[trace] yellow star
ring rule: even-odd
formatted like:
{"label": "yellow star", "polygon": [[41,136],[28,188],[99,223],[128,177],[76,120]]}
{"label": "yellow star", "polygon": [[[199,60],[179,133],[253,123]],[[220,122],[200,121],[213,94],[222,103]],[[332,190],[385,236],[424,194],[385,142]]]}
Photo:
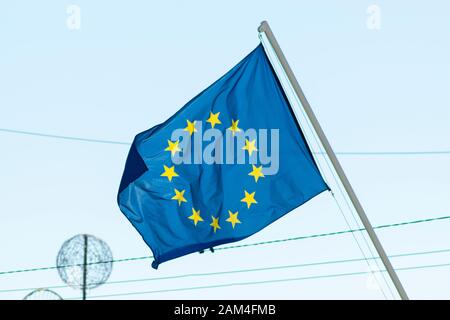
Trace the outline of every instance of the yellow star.
{"label": "yellow star", "polygon": [[234,228],[236,223],[240,223],[239,224],[242,222],[238,219],[237,215],[238,217],[238,211],[237,211],[234,213],[233,213],[229,210],[228,209],[229,217],[226,221],[231,223],[234,230]]}
{"label": "yellow star", "polygon": [[193,214],[187,218],[190,219],[194,221],[194,225],[196,226],[199,221],[205,221],[201,218],[200,214],[200,210],[198,210],[196,211],[193,207],[192,210],[192,212]]}
{"label": "yellow star", "polygon": [[187,202],[187,201],[184,197],[185,190],[180,191],[176,189],[174,189],[175,193],[175,197],[174,195],[171,199],[173,200],[177,200],[179,205],[180,206],[182,202]]}
{"label": "yellow star", "polygon": [[258,202],[254,199],[255,193],[256,192],[250,193],[249,193],[245,190],[244,189],[245,195],[245,197],[240,201],[246,203],[248,208],[250,208],[251,204],[255,204]]}
{"label": "yellow star", "polygon": [[187,124],[186,128],[183,129],[184,131],[188,131],[191,137],[194,132],[197,132],[197,128],[196,130],[195,125],[196,121],[191,122],[188,120],[187,119]]}
{"label": "yellow star", "polygon": [[262,172],[262,166],[258,167],[257,167],[254,165],[252,165],[253,169],[248,175],[253,176],[255,180],[256,183],[260,177],[265,177],[263,173]]}
{"label": "yellow star", "polygon": [[214,128],[216,124],[221,124],[221,121],[219,119],[220,112],[218,112],[215,114],[214,115],[211,111],[209,118],[205,121],[208,122],[211,124],[212,128]]}
{"label": "yellow star", "polygon": [[170,168],[165,165],[164,166],[164,172],[160,175],[166,177],[167,177],[169,181],[171,181],[173,177],[177,177],[179,175],[175,172],[174,167],[175,166],[170,167]]}
{"label": "yellow star", "polygon": [[258,151],[258,150],[255,145],[256,141],[256,139],[251,141],[250,142],[247,138],[245,141],[245,146],[241,149],[243,150],[247,150],[250,156],[252,155],[253,151]]}
{"label": "yellow star", "polygon": [[172,156],[174,156],[176,152],[181,151],[181,149],[179,147],[179,140],[173,142],[169,140],[168,141],[168,147],[164,150],[166,151],[170,151]]}
{"label": "yellow star", "polygon": [[210,216],[212,217],[212,223],[209,225],[212,226],[214,229],[214,233],[215,233],[217,229],[221,229],[221,227],[219,225],[219,218],[215,218],[214,216]]}
{"label": "yellow star", "polygon": [[239,129],[238,126],[239,120],[233,121],[235,120],[232,120],[232,124],[230,128],[227,128],[232,131],[232,133],[233,137],[236,133],[237,132],[241,131],[240,127]]}

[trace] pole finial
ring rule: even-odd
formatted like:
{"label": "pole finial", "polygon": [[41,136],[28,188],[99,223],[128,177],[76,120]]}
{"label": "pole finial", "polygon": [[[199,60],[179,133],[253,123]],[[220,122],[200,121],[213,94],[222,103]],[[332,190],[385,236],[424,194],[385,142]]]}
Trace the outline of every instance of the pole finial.
{"label": "pole finial", "polygon": [[258,32],[265,32],[267,29],[269,25],[267,21],[265,20],[263,20],[258,28]]}

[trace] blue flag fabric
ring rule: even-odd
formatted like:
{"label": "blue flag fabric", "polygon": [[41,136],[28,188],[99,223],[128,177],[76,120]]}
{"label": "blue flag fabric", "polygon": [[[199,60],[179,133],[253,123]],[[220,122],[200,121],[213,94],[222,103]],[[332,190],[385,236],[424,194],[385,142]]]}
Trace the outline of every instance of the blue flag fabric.
{"label": "blue flag fabric", "polygon": [[[226,243],[238,241],[252,235],[328,188],[320,173],[281,86],[261,44],[221,78],[190,101],[167,121],[137,135],[130,149],[119,190],[118,201],[120,209],[138,231],[152,251],[154,258],[153,267],[157,268],[160,263],[191,253]],[[177,130],[184,133],[179,138],[172,136]],[[249,128],[261,134],[251,137]],[[243,151],[245,159],[239,158]],[[207,159],[208,154],[214,161]]]}

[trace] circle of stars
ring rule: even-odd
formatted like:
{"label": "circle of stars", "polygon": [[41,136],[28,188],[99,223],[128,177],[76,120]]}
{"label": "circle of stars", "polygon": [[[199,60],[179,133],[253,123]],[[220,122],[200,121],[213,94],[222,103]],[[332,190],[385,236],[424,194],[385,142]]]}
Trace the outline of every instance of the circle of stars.
{"label": "circle of stars", "polygon": [[[256,191],[250,192],[244,189],[244,197],[239,201],[246,204],[248,210],[253,205],[259,204],[255,198]],[[175,165],[170,166],[163,165],[163,171],[160,176],[166,177],[170,183],[175,178],[180,176],[175,170]],[[238,219],[239,212],[228,210],[228,218],[224,221],[230,223],[233,230],[238,225],[243,223]],[[257,183],[260,178],[264,178],[263,167],[252,164],[252,169],[247,175],[254,177],[254,182]],[[174,188],[174,194],[170,199],[177,201],[178,206],[188,202],[185,197],[185,189],[181,190]],[[245,139],[245,144],[241,149],[248,152],[249,156],[258,151],[256,144],[256,139],[253,140]],[[194,227],[197,227],[198,223],[205,222],[200,211],[192,207],[192,214],[186,218],[193,221]],[[215,113],[210,112],[209,117],[206,121],[213,129],[217,125],[221,125],[220,112]],[[175,141],[167,140],[168,145],[164,150],[170,152],[172,157],[178,152],[181,151],[179,144],[179,140]],[[188,132],[191,137],[197,130],[196,125],[197,121],[186,120],[186,126],[183,130]],[[226,129],[231,131],[233,136],[237,133],[243,131],[239,126],[239,120],[231,119],[231,126]],[[219,222],[220,217],[211,216],[210,225],[214,234],[221,229]]]}

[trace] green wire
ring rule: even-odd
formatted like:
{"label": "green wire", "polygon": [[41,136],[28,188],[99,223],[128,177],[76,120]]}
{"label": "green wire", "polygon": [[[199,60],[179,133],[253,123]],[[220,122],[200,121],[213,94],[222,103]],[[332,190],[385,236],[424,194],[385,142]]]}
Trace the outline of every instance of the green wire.
{"label": "green wire", "polygon": [[[256,246],[270,244],[286,242],[300,240],[322,237],[339,235],[356,232],[360,232],[365,230],[364,228],[357,229],[345,230],[334,232],[317,234],[280,239],[265,241],[247,244],[226,246],[216,248],[215,251],[233,249]],[[429,222],[450,219],[450,216],[441,216],[441,217],[422,219],[391,224],[382,225],[373,227],[376,229],[382,229],[386,228],[403,226],[408,225]],[[0,275],[4,275],[8,274],[49,270],[76,266],[80,266],[83,264],[76,264],[74,265],[57,266],[49,267],[45,267],[26,269],[22,269],[6,271],[0,272]],[[141,257],[135,257],[120,259],[116,259],[109,261],[105,261],[89,263],[88,265],[104,263],[111,263],[133,261],[149,259],[154,258],[151,256],[145,256]]]}

